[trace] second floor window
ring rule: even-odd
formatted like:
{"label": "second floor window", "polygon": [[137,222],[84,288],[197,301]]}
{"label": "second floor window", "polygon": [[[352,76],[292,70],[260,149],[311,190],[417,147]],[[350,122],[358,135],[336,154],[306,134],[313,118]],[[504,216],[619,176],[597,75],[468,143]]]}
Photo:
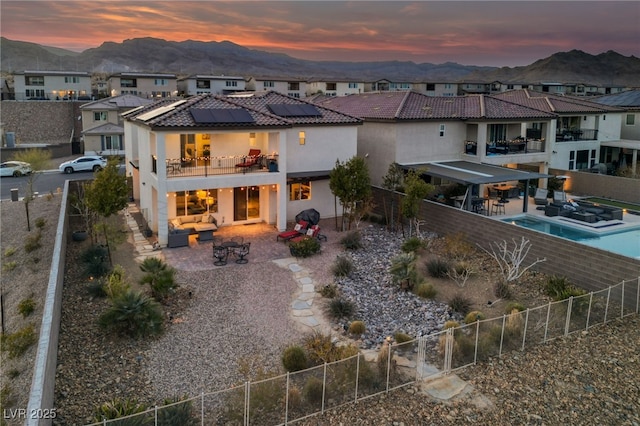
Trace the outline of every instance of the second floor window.
{"label": "second floor window", "polygon": [[76,76],[69,76],[65,77],[65,83],[76,83],[76,84],[80,82],[80,78]]}
{"label": "second floor window", "polygon": [[355,89],[359,87],[359,84],[357,83],[352,82],[348,84],[348,87],[351,89]]}
{"label": "second floor window", "polygon": [[439,127],[439,135],[440,137],[444,137],[445,135],[445,124],[440,124]]}
{"label": "second floor window", "polygon": [[238,82],[233,80],[229,81],[226,81],[225,83],[226,87],[236,87],[238,86]]}
{"label": "second floor window", "polygon": [[210,89],[210,80],[197,80],[196,83],[196,87],[200,89]]}
{"label": "second floor window", "polygon": [[44,76],[27,76],[29,77],[25,77],[25,84],[29,86],[44,86]]}
{"label": "second floor window", "polygon": [[275,87],[274,81],[264,81],[263,83],[263,87],[266,88],[271,88]]}
{"label": "second floor window", "polygon": [[326,90],[332,90],[332,91],[336,90],[337,85],[335,84],[337,83],[326,83]]}
{"label": "second floor window", "polygon": [[300,90],[299,83],[297,82],[289,82],[288,85],[288,90]]}
{"label": "second floor window", "polygon": [[633,114],[627,114],[625,124],[629,126],[634,126],[635,124],[635,115]]}
{"label": "second floor window", "polygon": [[107,121],[107,112],[105,111],[94,111],[93,116],[94,114],[94,121]]}
{"label": "second floor window", "polygon": [[155,85],[158,86],[166,86],[168,85],[168,81],[165,79],[155,79],[154,82]]}
{"label": "second floor window", "polygon": [[137,80],[135,79],[122,78],[120,82],[121,87],[137,87]]}

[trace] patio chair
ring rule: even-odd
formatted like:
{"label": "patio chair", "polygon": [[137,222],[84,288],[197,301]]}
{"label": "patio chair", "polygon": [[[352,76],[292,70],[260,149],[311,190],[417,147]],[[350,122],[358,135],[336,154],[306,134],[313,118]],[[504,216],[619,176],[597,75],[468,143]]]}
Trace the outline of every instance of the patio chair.
{"label": "patio chair", "polygon": [[285,231],[277,235],[276,240],[278,241],[282,239],[283,241],[287,241],[292,238],[303,235],[307,232],[308,222],[301,220],[295,225],[294,229],[289,231]]}
{"label": "patio chair", "polygon": [[252,243],[248,242],[241,245],[240,248],[236,249],[235,253],[238,258],[237,260],[236,258],[236,263],[240,264],[244,264],[248,263],[248,259],[245,258],[249,254],[250,250],[250,246],[251,244]]}
{"label": "patio chair", "polygon": [[239,167],[245,169],[245,171],[255,165],[259,164],[261,149],[250,149],[248,156],[243,158],[243,162],[236,164],[236,167]]}
{"label": "patio chair", "polygon": [[534,203],[537,205],[543,205],[541,206],[547,205],[548,201],[548,190],[543,188],[537,188],[534,197]]}
{"label": "patio chair", "polygon": [[213,248],[213,256],[216,260],[213,264],[217,266],[222,266],[227,264],[228,252],[228,248],[224,246],[218,246],[214,245]]}

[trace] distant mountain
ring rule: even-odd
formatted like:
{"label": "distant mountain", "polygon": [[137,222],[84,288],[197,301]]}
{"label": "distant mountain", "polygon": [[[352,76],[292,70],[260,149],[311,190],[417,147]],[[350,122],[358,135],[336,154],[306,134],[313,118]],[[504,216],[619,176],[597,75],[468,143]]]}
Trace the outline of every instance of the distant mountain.
{"label": "distant mountain", "polygon": [[88,49],[80,53],[31,43],[11,40],[1,37],[1,71],[8,72],[31,70],[63,70],[107,73],[138,72],[174,73],[180,76],[195,74],[229,75],[310,79],[355,79],[373,81],[384,78],[399,81],[417,81],[452,82],[466,80],[513,82],[540,82],[581,83],[601,85],[617,84],[627,86],[640,87],[640,59],[633,56],[626,57],[612,51],[595,56],[576,50],[558,53],[524,67],[506,68],[468,66],[450,62],[439,64],[393,61],[365,62],[313,61],[297,59],[287,55],[250,49],[228,41],[216,42],[203,42],[190,40],[179,42],[172,42],[154,38],[141,38],[126,40],[122,43],[106,42],[96,48]]}

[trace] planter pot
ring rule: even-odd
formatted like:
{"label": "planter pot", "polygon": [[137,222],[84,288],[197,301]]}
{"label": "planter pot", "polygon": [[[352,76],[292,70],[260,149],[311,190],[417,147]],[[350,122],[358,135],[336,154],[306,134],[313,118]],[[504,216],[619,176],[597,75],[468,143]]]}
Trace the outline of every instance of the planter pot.
{"label": "planter pot", "polygon": [[88,234],[87,231],[74,231],[72,234],[72,239],[75,241],[84,241],[88,238]]}

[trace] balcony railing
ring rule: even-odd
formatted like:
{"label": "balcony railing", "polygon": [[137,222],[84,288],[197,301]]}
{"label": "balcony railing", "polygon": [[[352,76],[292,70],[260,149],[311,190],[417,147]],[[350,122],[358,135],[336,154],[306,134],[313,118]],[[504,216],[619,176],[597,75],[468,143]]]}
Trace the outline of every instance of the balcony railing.
{"label": "balcony railing", "polygon": [[500,155],[514,155],[545,152],[545,143],[544,139],[535,139],[519,138],[517,139],[491,142],[486,144],[486,150],[485,152],[487,156]]}
{"label": "balcony railing", "polygon": [[598,134],[598,129],[559,129],[556,133],[556,142],[577,141],[584,141],[597,140]]}
{"label": "balcony railing", "polygon": [[[274,172],[278,171],[278,154],[271,154],[269,155],[247,156],[223,156],[211,157],[177,158],[167,159],[165,164],[167,178],[219,175],[255,173]],[[157,174],[157,159],[154,155],[152,158],[152,171]]]}

